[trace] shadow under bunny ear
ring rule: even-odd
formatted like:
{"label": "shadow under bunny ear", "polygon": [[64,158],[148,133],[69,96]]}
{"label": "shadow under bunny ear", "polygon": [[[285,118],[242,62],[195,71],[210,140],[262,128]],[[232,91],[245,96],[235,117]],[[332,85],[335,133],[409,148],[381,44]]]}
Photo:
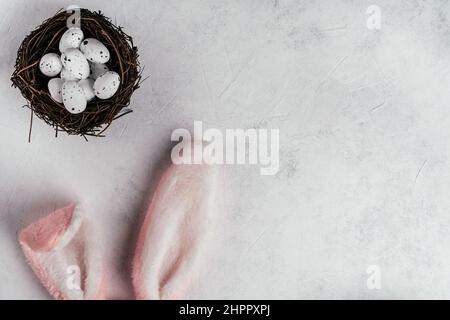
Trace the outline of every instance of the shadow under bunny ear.
{"label": "shadow under bunny ear", "polygon": [[135,253],[136,245],[138,240],[139,232],[145,218],[146,214],[154,193],[163,174],[172,164],[170,155],[173,147],[176,143],[174,142],[173,144],[169,144],[165,149],[161,151],[160,156],[153,166],[147,165],[151,168],[146,172],[141,173],[147,177],[147,183],[145,186],[145,197],[134,206],[127,209],[134,214],[130,220],[130,228],[128,229],[128,233],[123,243],[127,244],[124,250],[119,257],[119,261],[122,261],[122,265],[123,275],[127,277],[130,281],[127,281],[130,292],[134,292],[131,284],[132,262]]}

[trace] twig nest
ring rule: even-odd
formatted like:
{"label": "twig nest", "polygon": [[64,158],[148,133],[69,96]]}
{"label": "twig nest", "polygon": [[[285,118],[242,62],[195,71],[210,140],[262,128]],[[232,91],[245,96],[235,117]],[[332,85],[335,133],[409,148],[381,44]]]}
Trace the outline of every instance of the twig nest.
{"label": "twig nest", "polygon": [[28,101],[28,107],[40,118],[58,130],[71,134],[100,136],[119,115],[122,109],[129,106],[131,95],[139,86],[141,79],[137,49],[133,44],[132,38],[124,33],[121,28],[116,26],[99,12],[92,12],[86,9],[81,9],[80,27],[67,28],[67,20],[74,12],[62,12],[47,20],[25,38],[18,52],[15,70],[12,76],[13,85],[17,87]]}

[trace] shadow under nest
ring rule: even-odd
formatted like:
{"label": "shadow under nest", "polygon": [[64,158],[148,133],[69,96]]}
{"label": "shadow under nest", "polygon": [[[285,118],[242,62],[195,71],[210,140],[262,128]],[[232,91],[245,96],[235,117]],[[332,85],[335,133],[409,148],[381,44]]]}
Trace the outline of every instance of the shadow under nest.
{"label": "shadow under nest", "polygon": [[72,135],[81,135],[87,140],[86,136],[102,137],[104,132],[111,124],[116,119],[131,112],[131,109],[121,113],[122,109],[129,106],[131,97],[134,91],[139,88],[142,74],[138,59],[138,51],[131,37],[123,32],[122,28],[114,25],[109,18],[105,17],[100,11],[92,12],[86,9],[81,9],[81,25],[85,38],[96,38],[106,46],[110,52],[110,60],[107,64],[110,70],[116,71],[121,77],[121,84],[115,95],[109,99],[104,100],[96,99],[88,103],[86,110],[79,114],[70,114],[63,105],[53,100],[50,95],[47,87],[49,79],[40,72],[39,65],[41,57],[48,53],[59,53],[59,41],[62,35],[67,29],[67,19],[72,16],[73,12],[60,12],[45,21],[24,39],[18,51],[15,69],[11,79],[13,86],[17,87],[28,102],[27,107],[31,109],[30,135],[32,127],[33,115],[37,116],[56,129],[56,136],[60,130]]}

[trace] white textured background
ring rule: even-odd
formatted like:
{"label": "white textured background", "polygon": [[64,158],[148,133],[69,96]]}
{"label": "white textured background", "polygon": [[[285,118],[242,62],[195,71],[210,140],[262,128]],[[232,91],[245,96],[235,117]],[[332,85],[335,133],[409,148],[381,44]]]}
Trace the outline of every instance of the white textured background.
{"label": "white textured background", "polygon": [[[181,127],[191,128],[194,120],[203,120],[213,128],[281,128],[281,169],[276,176],[259,176],[259,168],[251,166],[229,166],[226,170],[226,215],[222,220],[215,251],[201,281],[192,287],[189,298],[450,298],[450,3],[446,1],[301,1],[269,0],[171,1],[77,1],[80,5],[102,10],[134,37],[149,79],[133,97],[132,106],[135,112],[115,122],[106,138],[85,142],[82,138],[62,135],[56,139],[51,128],[35,118],[31,145],[27,141],[30,112],[20,107],[25,103],[17,90],[9,86],[18,45],[29,31],[70,1],[0,1],[0,40],[0,298],[40,299],[49,297],[26,264],[16,241],[17,229],[69,202],[82,203],[99,228],[99,236],[107,247],[103,252],[113,264],[114,284],[129,283],[128,267],[138,225],[147,198],[168,160],[171,130]],[[367,30],[366,9],[373,2],[382,9],[382,28],[378,31]],[[368,290],[366,268],[373,263],[381,268],[382,290]],[[115,292],[115,297],[130,297],[128,292]]]}

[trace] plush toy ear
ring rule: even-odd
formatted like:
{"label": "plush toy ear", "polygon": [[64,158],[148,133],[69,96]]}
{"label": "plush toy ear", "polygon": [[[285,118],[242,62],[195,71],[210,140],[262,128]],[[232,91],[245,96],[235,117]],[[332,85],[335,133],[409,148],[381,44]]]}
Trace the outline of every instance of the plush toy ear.
{"label": "plush toy ear", "polygon": [[58,210],[39,220],[21,231],[19,235],[19,241],[25,255],[32,269],[53,297],[59,299],[103,299],[105,290],[105,280],[101,261],[96,251],[97,245],[92,240],[87,224],[74,206],[70,206]]}
{"label": "plush toy ear", "polygon": [[221,181],[221,171],[218,166],[202,165],[172,165],[164,175],[156,189],[139,235],[137,247],[133,263],[133,283],[137,299],[177,299],[182,298],[188,285],[198,270],[199,264],[204,257],[205,245],[208,241],[208,233],[212,226],[212,222],[219,213],[218,208],[219,181]]}

